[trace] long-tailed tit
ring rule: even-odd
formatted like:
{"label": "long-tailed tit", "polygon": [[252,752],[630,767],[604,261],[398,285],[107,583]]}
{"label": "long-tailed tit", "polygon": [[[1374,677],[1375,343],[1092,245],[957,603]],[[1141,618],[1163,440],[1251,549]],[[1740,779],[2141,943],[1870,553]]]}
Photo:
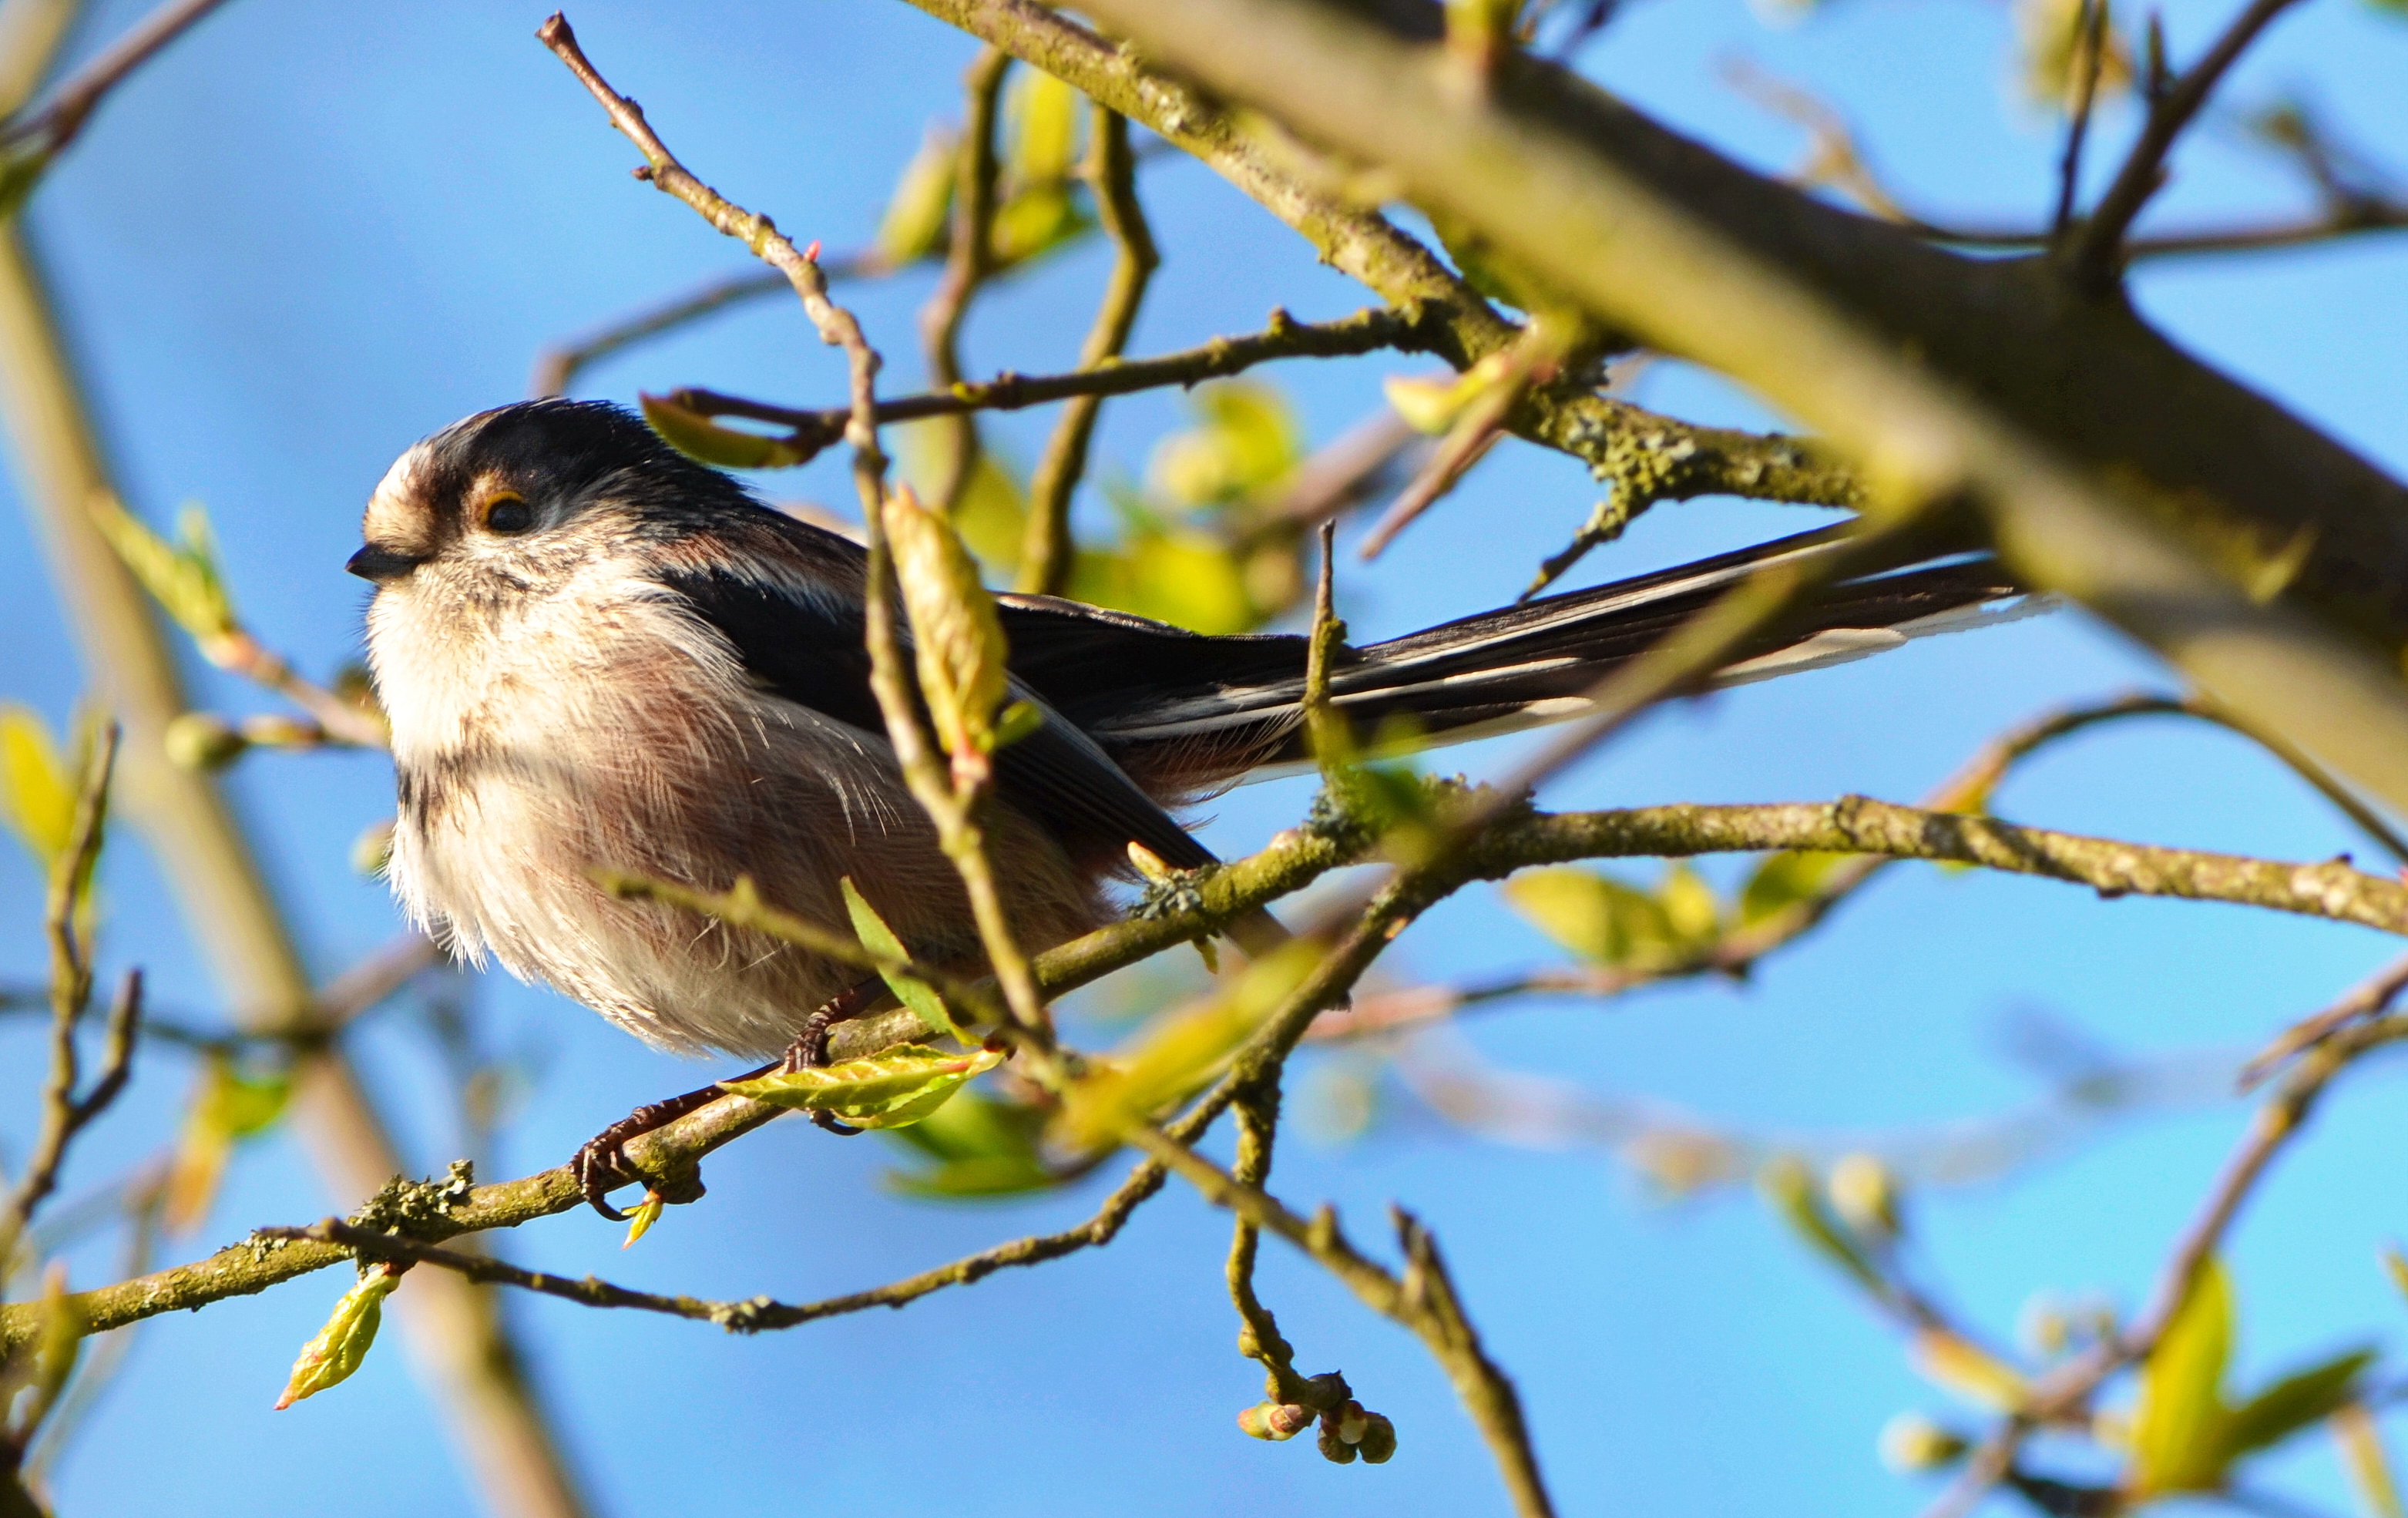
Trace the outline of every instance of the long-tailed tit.
{"label": "long-tailed tit", "polygon": [[[721,893],[749,876],[767,902],[843,932],[839,881],[849,876],[920,961],[975,972],[984,966],[963,887],[901,780],[867,680],[859,548],[764,506],[735,480],[674,452],[631,412],[609,404],[551,400],[507,406],[459,422],[405,451],[376,489],[351,571],[376,582],[367,633],[375,681],[390,721],[399,805],[389,877],[408,915],[462,957],[550,983],[659,1048],[769,1056],[786,1049],[860,973],[802,949],[648,902],[615,899],[595,880],[608,870]],[[1015,695],[1038,706],[1043,726],[998,752],[992,855],[1015,929],[1032,949],[1057,943],[1109,920],[1108,882],[1125,871],[1132,841],[1178,868],[1212,862],[1166,809],[1302,757],[1303,637],[1205,636],[1054,598],[999,595]],[[1333,705],[1365,733],[1399,717],[1443,741],[1570,714],[1602,676],[1760,566],[1836,552],[1837,536],[1819,531],[1631,580],[1529,603],[1340,653],[1332,674]],[[1843,580],[1722,677],[1731,681],[1858,657],[2020,593],[1993,559],[1963,554]],[[629,1179],[604,1157],[588,1191]]]}

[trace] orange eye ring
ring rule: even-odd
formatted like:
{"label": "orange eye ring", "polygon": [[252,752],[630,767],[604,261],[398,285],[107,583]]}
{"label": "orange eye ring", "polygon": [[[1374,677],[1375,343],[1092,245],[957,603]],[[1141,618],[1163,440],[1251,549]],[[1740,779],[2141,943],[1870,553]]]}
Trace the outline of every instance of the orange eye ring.
{"label": "orange eye ring", "polygon": [[479,513],[482,524],[488,532],[508,536],[523,533],[534,525],[534,512],[522,496],[515,492],[500,491],[487,498],[480,507]]}

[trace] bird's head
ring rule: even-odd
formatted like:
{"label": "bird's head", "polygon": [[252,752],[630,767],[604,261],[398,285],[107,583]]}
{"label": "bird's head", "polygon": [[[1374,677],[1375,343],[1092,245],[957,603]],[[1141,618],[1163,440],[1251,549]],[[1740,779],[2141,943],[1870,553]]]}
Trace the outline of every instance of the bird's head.
{"label": "bird's head", "polygon": [[605,553],[681,536],[752,503],[735,480],[675,452],[635,414],[611,403],[546,400],[509,405],[469,417],[415,444],[396,460],[374,493],[364,516],[364,545],[346,565],[350,572],[379,584],[380,600],[394,594],[491,606],[549,590]]}

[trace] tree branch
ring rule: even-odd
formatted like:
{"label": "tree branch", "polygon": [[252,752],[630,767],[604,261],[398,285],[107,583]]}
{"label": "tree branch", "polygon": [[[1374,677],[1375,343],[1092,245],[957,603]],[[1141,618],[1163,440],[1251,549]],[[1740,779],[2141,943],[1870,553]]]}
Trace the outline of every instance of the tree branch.
{"label": "tree branch", "polygon": [[[1001,89],[1011,57],[990,47],[982,50],[964,73],[963,87],[968,108],[958,151],[949,246],[943,274],[919,318],[930,385],[939,390],[948,390],[963,380],[958,338],[971,301],[996,266],[994,241],[998,170],[996,138]],[[932,497],[939,514],[951,517],[972,476],[981,446],[974,421],[956,415],[945,429],[951,445]]]}
{"label": "tree branch", "polygon": [[[1239,373],[1258,364],[1285,358],[1350,356],[1387,349],[1426,351],[1426,331],[1407,315],[1374,307],[1325,323],[1296,322],[1283,309],[1275,309],[1263,332],[1214,338],[1197,347],[1151,358],[1111,362],[1058,375],[1031,377],[1007,371],[989,381],[958,383],[946,390],[879,402],[875,416],[880,424],[978,411],[1019,409],[1066,399],[1107,396],[1197,383]],[[786,442],[807,460],[839,438],[849,413],[845,409],[798,410],[694,387],[671,392],[668,400],[703,416],[737,416],[792,427]]]}
{"label": "tree branch", "polygon": [[2151,99],[2144,126],[2116,177],[2068,246],[2065,265],[2086,286],[2095,290],[2109,287],[2120,277],[2119,247],[2128,227],[2165,179],[2164,161],[2176,139],[2234,62],[2259,33],[2296,0],[2252,0],[2207,52],[2165,93]]}
{"label": "tree branch", "polygon": [[103,98],[126,78],[218,7],[224,0],[170,0],[145,18],[70,79],[59,87],[46,106],[33,115],[0,127],[0,143],[45,163],[72,143]]}
{"label": "tree branch", "polygon": [[[1105,107],[1096,106],[1089,170],[1100,219],[1117,251],[1102,304],[1081,353],[1080,369],[1088,371],[1117,363],[1130,335],[1145,292],[1160,259],[1137,193],[1127,119]],[[1060,417],[1030,481],[1028,518],[1014,587],[1023,593],[1061,595],[1069,582],[1074,551],[1068,517],[1072,495],[1085,468],[1091,438],[1102,406],[1099,394],[1073,397]]]}
{"label": "tree branch", "polygon": [[2408,702],[2394,654],[2408,639],[2408,490],[2258,395],[2198,365],[2117,304],[2070,300],[2044,261],[1965,260],[1746,171],[1543,62],[1508,55],[1491,90],[1466,91],[1445,49],[1407,40],[1328,0],[1097,0],[1086,8],[1221,90],[1360,160],[1383,165],[1420,204],[1460,219],[1602,319],[1748,384],[1874,466],[1864,509],[1885,518],[1910,502],[1965,489],[1984,507],[2009,562],[2038,583],[2069,593],[2161,651],[2229,707],[2286,737],[2393,805],[2408,809]]}
{"label": "tree branch", "polygon": [[[790,289],[783,273],[770,269],[719,277],[685,294],[614,320],[584,335],[545,349],[538,354],[530,375],[529,395],[536,398],[562,395],[586,367],[642,340],[665,333],[732,306]],[[894,271],[874,252],[860,252],[824,260],[822,265],[832,284],[851,279],[881,277]]]}

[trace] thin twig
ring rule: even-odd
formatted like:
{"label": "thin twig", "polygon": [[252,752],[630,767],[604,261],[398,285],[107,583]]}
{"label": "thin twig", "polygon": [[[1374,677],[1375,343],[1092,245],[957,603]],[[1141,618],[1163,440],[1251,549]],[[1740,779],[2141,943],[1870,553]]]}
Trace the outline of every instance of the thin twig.
{"label": "thin twig", "polygon": [[[529,394],[536,398],[565,394],[579,374],[591,365],[632,345],[685,325],[726,308],[788,290],[789,282],[780,271],[774,269],[719,277],[680,295],[601,325],[584,335],[545,349],[538,354],[530,377]],[[822,259],[822,266],[831,283],[886,275],[894,271],[875,251],[867,251]]]}
{"label": "thin twig", "polygon": [[[1013,410],[1078,397],[1102,397],[1197,383],[1239,373],[1258,364],[1284,358],[1352,356],[1391,348],[1412,351],[1422,346],[1422,327],[1412,317],[1383,308],[1372,308],[1329,322],[1297,323],[1283,309],[1273,311],[1264,331],[1213,339],[1197,347],[1151,358],[1111,362],[1099,367],[1035,378],[1008,372],[985,382],[964,382],[946,389],[879,402],[875,418],[881,424],[986,410]],[[776,423],[793,429],[784,441],[807,459],[840,438],[850,409],[799,409],[689,386],[668,393],[670,402],[704,416],[733,416]]]}
{"label": "thin twig", "polygon": [[0,1279],[6,1276],[19,1242],[37,1208],[53,1191],[68,1148],[79,1131],[113,1101],[129,1078],[140,1012],[140,972],[129,972],[108,1018],[103,1073],[88,1094],[77,1096],[81,1071],[76,1038],[91,996],[94,970],[82,920],[89,900],[93,871],[102,848],[120,738],[116,723],[101,723],[92,741],[68,839],[51,864],[46,925],[50,947],[51,1034],[50,1068],[42,1094],[42,1127],[23,1172],[0,1210]]}
{"label": "thin twig", "polygon": [[173,0],[156,9],[56,90],[44,107],[0,129],[0,142],[42,158],[53,157],[75,139],[103,98],[126,78],[220,5],[224,0]]}
{"label": "thin twig", "polygon": [[[1080,369],[1090,371],[1117,361],[1126,344],[1149,282],[1160,260],[1137,192],[1127,118],[1098,104],[1093,107],[1091,159],[1087,171],[1102,222],[1117,251],[1104,298],[1081,353]],[[1100,394],[1073,397],[1058,420],[1030,482],[1027,523],[1014,587],[1024,593],[1060,594],[1068,588],[1074,557],[1068,517],[1071,498],[1084,470],[1102,400]]]}
{"label": "thin twig", "polygon": [[1131,1141],[1192,1184],[1210,1201],[1293,1244],[1331,1272],[1366,1305],[1413,1332],[1440,1362],[1488,1444],[1522,1518],[1551,1518],[1554,1511],[1512,1382],[1486,1354],[1463,1309],[1431,1236],[1412,1215],[1396,1209],[1394,1217],[1408,1266],[1400,1278],[1360,1253],[1340,1232],[1334,1211],[1326,1207],[1309,1221],[1260,1189],[1242,1183],[1213,1163],[1151,1126],[1140,1125],[1130,1133]]}
{"label": "thin twig", "polygon": [[2230,66],[2268,23],[2297,0],[2252,0],[2201,59],[2161,93],[2152,91],[2147,119],[2138,138],[2111,186],[2067,246],[2066,264],[2075,278],[2095,290],[2112,283],[2118,274],[2118,250],[2127,230],[2163,181],[2165,159],[2177,138]]}
{"label": "thin twig", "polygon": [[[944,272],[921,314],[920,323],[929,380],[935,390],[947,390],[962,382],[959,337],[971,301],[996,265],[994,238],[998,173],[996,133],[1001,88],[1011,59],[1008,53],[991,47],[982,50],[965,71],[966,122],[958,148],[953,214]],[[932,498],[937,510],[949,518],[957,508],[976,467],[981,443],[974,419],[959,414],[945,428],[949,448]]]}
{"label": "thin twig", "polygon": [[2252,1090],[2292,1056],[2326,1041],[2344,1027],[2386,1012],[2403,992],[2408,992],[2408,955],[2401,956],[2357,985],[2328,1008],[2292,1025],[2243,1066],[2236,1080],[2241,1091]]}
{"label": "thin twig", "polygon": [[2109,0],[2082,0],[2073,21],[2075,50],[2080,75],[2059,168],[2058,194],[2051,222],[2051,238],[2061,238],[2071,223],[2077,198],[2084,145],[2094,107],[2104,55]]}

